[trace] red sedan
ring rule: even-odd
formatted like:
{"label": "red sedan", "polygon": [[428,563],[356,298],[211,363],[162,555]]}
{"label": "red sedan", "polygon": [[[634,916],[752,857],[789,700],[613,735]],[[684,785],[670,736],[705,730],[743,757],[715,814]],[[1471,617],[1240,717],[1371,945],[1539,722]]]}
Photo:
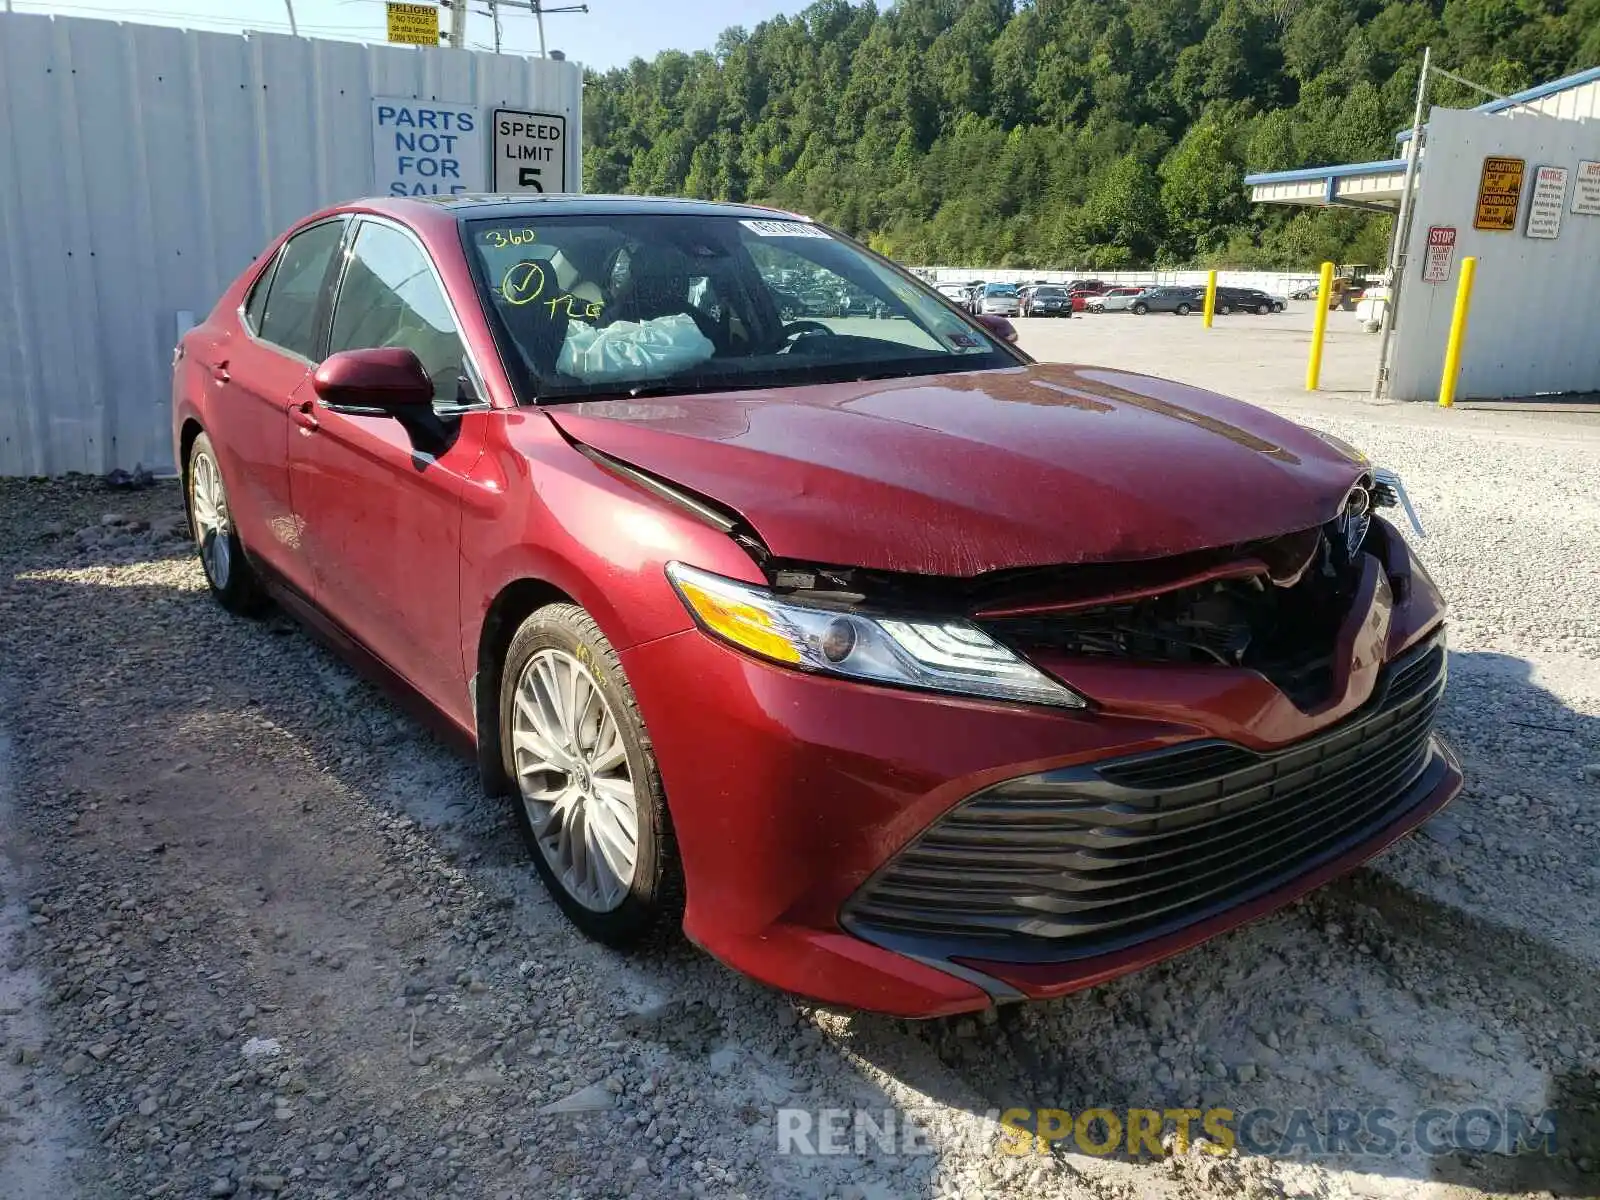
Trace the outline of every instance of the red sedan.
{"label": "red sedan", "polygon": [[[1376,510],[1405,500],[1399,482],[1341,444],[1224,396],[1116,369],[1042,365],[890,263],[812,221],[760,208],[646,199],[467,197],[356,202],[307,217],[267,250],[177,348],[173,429],[201,561],[216,598],[231,611],[253,612],[270,596],[426,702],[475,751],[486,795],[509,798],[538,870],[566,915],[592,937],[621,947],[666,920],[725,963],[778,987],[861,1008],[925,1017],[1076,990],[1173,953],[1284,903],[1379,851],[1447,802],[1462,785],[1456,761],[1431,729],[1445,683],[1444,603],[1399,531]],[[798,289],[868,295],[878,316],[782,318],[780,301]]]}

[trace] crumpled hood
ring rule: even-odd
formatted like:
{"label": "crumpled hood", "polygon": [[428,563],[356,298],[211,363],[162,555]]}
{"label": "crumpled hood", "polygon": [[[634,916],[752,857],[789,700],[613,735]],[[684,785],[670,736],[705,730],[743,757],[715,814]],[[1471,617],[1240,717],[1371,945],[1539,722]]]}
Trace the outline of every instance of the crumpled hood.
{"label": "crumpled hood", "polygon": [[552,406],[545,411],[571,438],[716,501],[743,516],[777,557],[810,562],[957,577],[1016,567],[1147,559],[1249,541],[1315,526],[1333,518],[1364,468],[1300,426],[1245,403],[1175,382],[1103,368],[1039,364],[1023,368],[890,380]]}

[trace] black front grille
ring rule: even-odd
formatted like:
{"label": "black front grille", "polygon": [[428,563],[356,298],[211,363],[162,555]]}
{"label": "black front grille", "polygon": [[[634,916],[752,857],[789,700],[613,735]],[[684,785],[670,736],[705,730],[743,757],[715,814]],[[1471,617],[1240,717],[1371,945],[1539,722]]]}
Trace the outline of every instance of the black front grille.
{"label": "black front grille", "polygon": [[1372,701],[1342,724],[1280,751],[1262,754],[1224,741],[1197,742],[1149,754],[1018,778],[971,796],[933,824],[868,882],[845,907],[845,925],[866,938],[937,954],[956,953],[1007,960],[1057,961],[1102,953],[1176,929],[1276,888],[1374,835],[1426,797],[1446,768],[1429,738],[1446,677],[1446,650],[1436,641],[1414,649],[1387,670]]}

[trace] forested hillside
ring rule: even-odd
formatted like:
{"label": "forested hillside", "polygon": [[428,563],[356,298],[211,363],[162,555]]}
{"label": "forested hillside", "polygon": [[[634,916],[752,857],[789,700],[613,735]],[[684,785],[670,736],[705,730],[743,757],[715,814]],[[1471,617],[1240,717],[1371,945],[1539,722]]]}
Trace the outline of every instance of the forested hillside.
{"label": "forested hillside", "polygon": [[[1246,202],[1244,173],[1394,156],[1394,132],[1409,123],[1422,48],[1431,44],[1438,64],[1506,93],[1600,63],[1600,0],[902,0],[892,5],[820,0],[798,17],[725,32],[713,53],[670,53],[589,79],[585,103],[588,189],[757,200],[805,211],[844,228],[904,262],[1049,267],[1198,263],[1301,267],[1321,259],[1381,261],[1388,219],[1344,211],[1302,212],[1259,209]],[[1484,98],[1446,81],[1435,90],[1436,102],[1464,106]]]}

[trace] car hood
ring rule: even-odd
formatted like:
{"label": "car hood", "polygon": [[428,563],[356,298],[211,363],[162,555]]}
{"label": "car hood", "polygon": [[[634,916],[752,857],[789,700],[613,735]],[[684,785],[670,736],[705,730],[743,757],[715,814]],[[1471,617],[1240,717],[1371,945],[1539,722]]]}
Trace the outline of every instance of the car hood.
{"label": "car hood", "polygon": [[1331,521],[1365,468],[1291,421],[1224,396],[1158,378],[1089,366],[1033,365],[1021,368],[899,379],[654,398],[597,400],[548,407],[545,411],[570,438],[737,511],[776,556],[790,560],[957,577],[1017,567],[1139,560],[1246,542]]}

